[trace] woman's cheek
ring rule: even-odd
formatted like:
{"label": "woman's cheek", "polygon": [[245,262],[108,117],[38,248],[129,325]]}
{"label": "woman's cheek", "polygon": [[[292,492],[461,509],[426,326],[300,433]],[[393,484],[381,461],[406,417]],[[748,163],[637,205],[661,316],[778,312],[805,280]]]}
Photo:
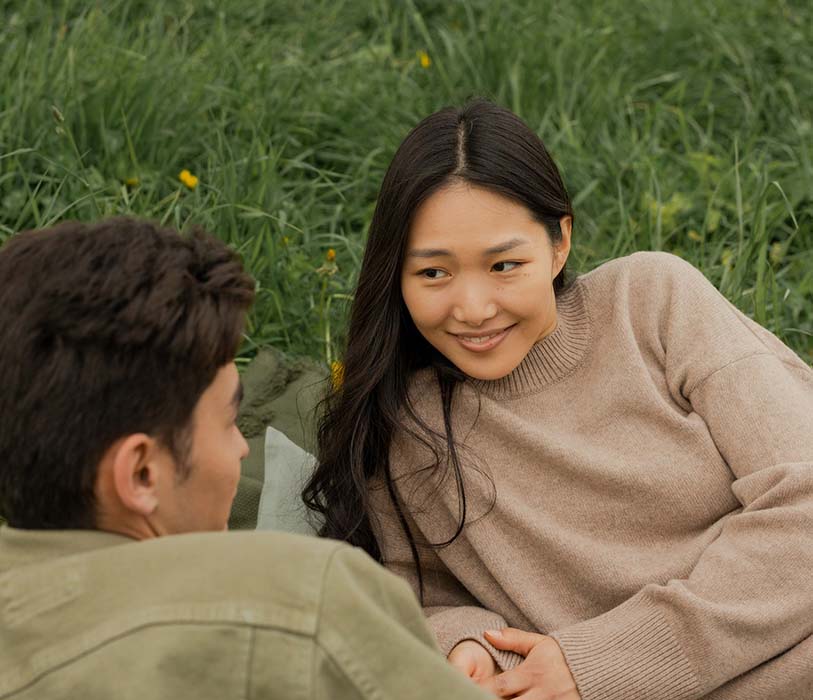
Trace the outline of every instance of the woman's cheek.
{"label": "woman's cheek", "polygon": [[413,320],[417,327],[427,330],[432,330],[444,325],[447,317],[445,301],[438,295],[433,298],[427,295],[415,295],[419,298],[413,298],[412,303],[407,305]]}

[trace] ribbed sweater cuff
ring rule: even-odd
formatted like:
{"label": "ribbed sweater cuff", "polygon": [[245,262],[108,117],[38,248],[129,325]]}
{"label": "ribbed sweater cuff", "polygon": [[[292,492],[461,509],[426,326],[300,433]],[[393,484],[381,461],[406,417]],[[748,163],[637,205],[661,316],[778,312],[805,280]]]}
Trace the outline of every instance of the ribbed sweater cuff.
{"label": "ribbed sweater cuff", "polygon": [[488,650],[501,670],[506,671],[516,667],[524,658],[513,652],[496,649],[485,638],[483,633],[487,630],[498,630],[508,626],[502,616],[487,610],[469,606],[449,609],[431,616],[428,621],[435,635],[442,653],[447,656],[457,644],[465,640],[473,640],[479,643]]}
{"label": "ribbed sweater cuff", "polygon": [[699,683],[690,663],[664,617],[654,604],[638,598],[634,598],[602,615],[556,632],[551,635],[560,644],[583,700],[693,700],[701,696]]}

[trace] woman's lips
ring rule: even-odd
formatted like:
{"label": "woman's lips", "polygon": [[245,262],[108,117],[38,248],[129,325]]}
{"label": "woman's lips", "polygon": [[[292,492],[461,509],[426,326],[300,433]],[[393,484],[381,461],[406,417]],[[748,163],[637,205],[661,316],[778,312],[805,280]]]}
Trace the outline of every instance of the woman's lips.
{"label": "woman's lips", "polygon": [[487,336],[471,337],[454,334],[461,346],[470,351],[475,352],[485,352],[492,349],[502,342],[515,326],[513,325]]}

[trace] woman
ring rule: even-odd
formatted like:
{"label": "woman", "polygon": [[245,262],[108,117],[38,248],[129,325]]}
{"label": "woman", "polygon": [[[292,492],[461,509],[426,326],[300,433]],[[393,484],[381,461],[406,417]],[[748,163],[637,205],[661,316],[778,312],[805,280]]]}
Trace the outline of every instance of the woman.
{"label": "woman", "polygon": [[398,149],[380,190],[351,315],[343,386],[329,398],[319,434],[319,465],[303,496],[325,518],[324,535],[350,541],[413,583],[448,660],[501,697],[630,700],[779,697],[795,700],[813,695],[813,371],[771,334],[737,311],[691,265],[664,253],[642,253],[611,261],[569,283],[564,275],[574,217],[561,177],[542,143],[515,114],[479,100],[460,110],[445,109],[420,122]]}

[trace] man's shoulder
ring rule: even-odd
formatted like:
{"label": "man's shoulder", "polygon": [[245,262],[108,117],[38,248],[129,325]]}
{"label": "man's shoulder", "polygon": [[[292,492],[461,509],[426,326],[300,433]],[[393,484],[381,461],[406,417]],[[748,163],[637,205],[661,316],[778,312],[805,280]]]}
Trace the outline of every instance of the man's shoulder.
{"label": "man's shoulder", "polygon": [[246,531],[174,535],[139,541],[113,540],[108,546],[72,551],[6,572],[7,588],[20,589],[36,584],[44,596],[62,580],[72,580],[70,605],[63,609],[53,609],[52,614],[73,616],[91,626],[116,618],[120,633],[129,625],[199,622],[248,624],[285,628],[300,634],[314,634],[327,569],[333,556],[348,546],[339,542],[285,533]]}
{"label": "man's shoulder", "polygon": [[[3,591],[12,597],[29,598],[33,586],[43,600],[64,594],[66,606],[46,606],[37,612],[74,615],[90,624],[115,618],[125,627],[128,619],[167,624],[175,620],[189,622],[198,619],[202,621],[292,627],[292,632],[313,633],[331,561],[370,559],[358,550],[338,541],[281,532],[255,531],[181,534],[138,541],[99,532],[58,532],[60,546],[51,549],[48,555],[14,563],[2,572]],[[49,534],[23,533],[33,547]],[[65,581],[71,581],[69,595],[63,591]]]}
{"label": "man's shoulder", "polygon": [[147,570],[160,570],[162,578],[161,594],[172,599],[178,594],[188,596],[194,591],[197,599],[219,605],[226,601],[241,601],[244,605],[271,613],[276,607],[293,608],[303,611],[315,611],[320,601],[325,573],[333,557],[347,546],[335,541],[287,533],[266,531],[246,531],[242,532],[200,533],[169,536],[125,546],[120,555]]}
{"label": "man's shoulder", "polygon": [[[318,632],[325,587],[332,560],[342,560],[342,553],[353,553],[352,548],[337,542],[275,532],[207,533],[171,536],[143,541],[131,541],[97,532],[57,532],[60,545],[50,556],[39,556],[7,566],[0,575],[0,648],[9,650],[0,663],[0,695],[16,692],[61,669],[53,678],[69,677],[80,659],[86,668],[108,668],[110,679],[118,675],[109,664],[129,645],[138,649],[140,663],[158,668],[162,654],[188,659],[243,653],[252,634],[261,631],[283,650],[288,644],[312,645]],[[18,533],[18,539],[27,538],[32,549],[55,537],[49,533]]]}
{"label": "man's shoulder", "polygon": [[143,556],[197,559],[204,554],[215,554],[223,560],[232,562],[240,568],[258,566],[268,557],[282,558],[308,564],[312,564],[329,559],[337,548],[345,547],[343,543],[333,540],[284,532],[265,530],[240,530],[242,531],[202,532],[166,536],[134,543],[138,547],[143,548]]}

